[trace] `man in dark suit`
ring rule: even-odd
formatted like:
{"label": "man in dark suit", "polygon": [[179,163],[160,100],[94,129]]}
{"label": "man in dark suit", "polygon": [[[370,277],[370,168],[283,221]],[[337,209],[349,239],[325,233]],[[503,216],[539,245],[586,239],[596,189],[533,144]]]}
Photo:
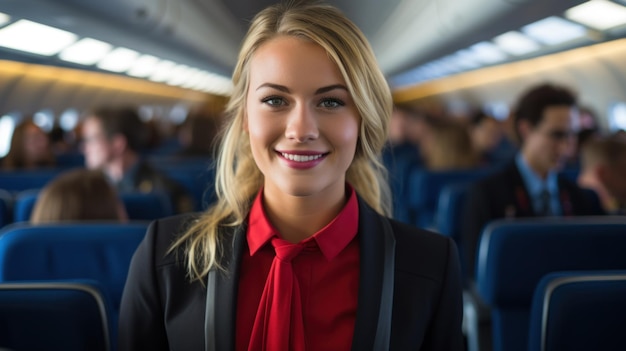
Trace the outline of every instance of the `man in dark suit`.
{"label": "man in dark suit", "polygon": [[132,192],[137,191],[147,193],[155,191],[165,192],[170,198],[174,210],[178,213],[193,211],[193,201],[182,186],[155,169],[140,157],[140,151],[144,143],[146,128],[135,110],[131,108],[102,108],[96,110],[87,117],[82,126],[83,150],[87,169],[101,169],[120,192]]}
{"label": "man in dark suit", "polygon": [[583,190],[574,183],[556,174],[574,150],[579,122],[576,107],[576,100],[573,94],[565,88],[548,84],[544,84],[531,89],[521,97],[512,115],[516,134],[521,144],[521,148],[515,159],[499,171],[474,185],[468,193],[463,218],[462,246],[467,275],[472,279],[476,260],[476,254],[481,232],[488,222],[495,219],[541,216],[570,216],[603,214],[595,194]]}

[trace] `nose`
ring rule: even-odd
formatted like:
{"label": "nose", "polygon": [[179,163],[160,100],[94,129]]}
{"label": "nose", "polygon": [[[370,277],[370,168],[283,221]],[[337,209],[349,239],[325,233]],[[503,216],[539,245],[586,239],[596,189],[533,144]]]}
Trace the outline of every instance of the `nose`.
{"label": "nose", "polygon": [[315,112],[310,110],[309,108],[303,105],[299,105],[290,112],[286,126],[285,135],[288,139],[297,141],[298,142],[305,142],[319,138],[319,131],[315,114]]}

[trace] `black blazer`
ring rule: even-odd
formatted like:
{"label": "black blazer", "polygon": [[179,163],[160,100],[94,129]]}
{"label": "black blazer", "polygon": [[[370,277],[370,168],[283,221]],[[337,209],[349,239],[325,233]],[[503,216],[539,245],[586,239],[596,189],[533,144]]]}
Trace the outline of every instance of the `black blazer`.
{"label": "black blazer", "polygon": [[[508,218],[533,217],[537,216],[533,208],[531,199],[526,188],[522,177],[514,160],[508,164],[500,171],[478,182],[471,187],[466,198],[463,214],[463,223],[460,246],[463,251],[465,272],[469,278],[473,278],[476,258],[476,252],[482,230],[488,222],[495,219]],[[559,175],[558,182],[560,204],[564,216],[600,215],[604,214],[596,194],[591,191],[583,189]]]}
{"label": "black blazer", "polygon": [[[443,236],[422,230],[380,216],[359,199],[359,240],[361,253],[359,297],[352,350],[373,350],[380,305],[385,254],[383,232],[387,220],[395,238],[395,260],[390,350],[463,350],[461,327],[462,313],[462,294],[457,250],[453,241]],[[198,282],[190,283],[185,272],[182,252],[166,254],[167,250],[175,237],[188,222],[193,219],[193,215],[182,215],[153,222],[133,258],[122,300],[119,323],[119,350],[206,350],[205,335],[206,289]],[[231,252],[225,263],[228,273],[218,273],[216,277],[214,321],[216,332],[215,344],[218,351],[234,350],[238,271],[241,255],[247,244],[245,238],[246,228],[241,226],[223,234],[232,240]]]}

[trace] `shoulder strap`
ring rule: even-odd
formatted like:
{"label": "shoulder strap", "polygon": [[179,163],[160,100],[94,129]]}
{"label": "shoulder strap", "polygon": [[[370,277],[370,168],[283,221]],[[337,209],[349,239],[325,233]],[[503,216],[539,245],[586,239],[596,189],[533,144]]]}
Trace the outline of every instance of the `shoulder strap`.
{"label": "shoulder strap", "polygon": [[212,269],[208,272],[207,283],[206,297],[205,318],[205,351],[216,351],[215,318],[216,315],[215,310],[216,284],[216,269]]}
{"label": "shoulder strap", "polygon": [[389,350],[391,333],[392,313],[393,304],[394,286],[395,252],[395,238],[390,224],[387,218],[382,217],[385,256],[384,261],[381,299],[378,323],[374,343],[374,350]]}

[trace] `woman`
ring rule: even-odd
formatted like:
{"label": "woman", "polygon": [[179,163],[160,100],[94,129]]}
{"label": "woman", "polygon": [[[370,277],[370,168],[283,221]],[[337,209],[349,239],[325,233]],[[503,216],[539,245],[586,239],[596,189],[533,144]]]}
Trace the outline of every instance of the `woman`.
{"label": "woman", "polygon": [[5,170],[30,170],[40,168],[55,166],[55,159],[50,147],[50,143],[48,137],[35,123],[30,120],[25,120],[15,128],[11,141],[9,153],[2,159],[2,168]]}
{"label": "woman", "polygon": [[255,17],[244,41],[233,77],[234,91],[226,112],[230,117],[218,156],[216,187],[218,202],[203,215],[174,217],[153,223],[132,261],[121,307],[119,333],[121,350],[387,350],[462,350],[460,329],[462,308],[457,251],[451,240],[385,218],[382,214],[389,213],[389,196],[378,157],[385,142],[392,105],[390,92],[362,33],[334,7],[299,2],[270,6]]}
{"label": "woman", "polygon": [[62,221],[105,220],[126,221],[128,218],[123,204],[119,199],[116,191],[108,181],[103,173],[99,171],[81,169],[77,169],[62,173],[41,190],[29,221],[34,224],[38,224]]}

